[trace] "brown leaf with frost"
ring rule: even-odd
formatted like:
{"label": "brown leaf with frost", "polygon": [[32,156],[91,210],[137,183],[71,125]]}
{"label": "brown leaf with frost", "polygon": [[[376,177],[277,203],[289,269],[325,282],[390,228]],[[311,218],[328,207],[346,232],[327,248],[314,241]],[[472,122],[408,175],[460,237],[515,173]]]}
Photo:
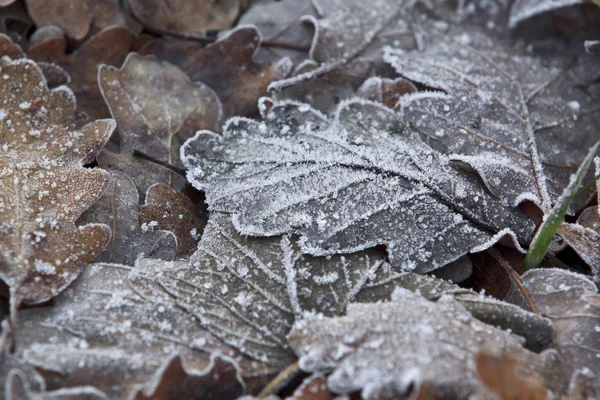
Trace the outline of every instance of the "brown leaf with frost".
{"label": "brown leaf with frost", "polygon": [[39,303],[47,300],[58,293],[77,277],[83,265],[92,260],[108,241],[109,229],[103,225],[74,226],[74,222],[99,196],[106,180],[106,173],[98,169],[84,169],[81,165],[91,160],[108,139],[115,126],[113,120],[99,120],[79,128],[75,126],[76,112],[72,93],[65,87],[49,90],[41,72],[33,61],[24,59],[13,61],[5,57],[0,60],[0,72],[5,79],[0,80],[0,93],[4,93],[0,101],[0,277],[10,287],[13,302]]}
{"label": "brown leaf with frost", "polygon": [[81,224],[92,223],[102,223],[108,225],[112,232],[111,238],[105,249],[96,256],[95,261],[133,265],[138,258],[145,256],[165,260],[173,260],[176,254],[177,242],[175,235],[168,231],[156,229],[156,223],[145,224],[141,226],[139,222],[138,207],[139,197],[137,189],[131,179],[126,175],[120,172],[112,171],[107,185],[100,199],[87,210],[83,214],[77,222]]}
{"label": "brown leaf with frost", "polygon": [[523,373],[543,381],[547,389],[558,394],[566,390],[568,378],[563,375],[557,353],[552,350],[539,354],[527,351],[519,345],[523,342],[518,337],[475,320],[463,307],[450,297],[443,297],[435,303],[429,302],[418,294],[397,288],[391,302],[372,304],[350,304],[346,316],[330,318],[319,315],[306,318],[297,322],[289,336],[289,343],[299,357],[300,368],[309,372],[322,372],[333,371],[327,378],[328,389],[335,393],[348,394],[361,390],[363,399],[408,398],[423,387],[427,390],[427,399],[468,398],[469,395],[486,390],[484,385],[476,377],[475,364],[470,362],[480,348],[495,352],[509,351],[523,369]]}
{"label": "brown leaf with frost", "polygon": [[38,62],[48,62],[57,64],[66,70],[71,78],[70,86],[75,94],[80,110],[86,112],[90,119],[105,118],[111,116],[105,104],[100,91],[97,78],[99,65],[119,65],[124,61],[132,46],[133,36],[125,27],[110,27],[99,32],[90,38],[79,48],[74,52],[67,54],[67,39],[60,28],[53,26],[40,28],[31,38],[32,44],[27,53],[28,57]]}
{"label": "brown leaf with frost", "polygon": [[194,82],[199,81],[209,86],[217,93],[223,104],[224,118],[236,115],[249,116],[257,114],[257,100],[265,94],[267,87],[271,81],[282,78],[287,72],[287,64],[283,63],[270,64],[257,62],[254,57],[260,46],[261,38],[256,28],[251,26],[242,26],[231,31],[225,36],[209,46],[203,47],[197,43],[185,41],[153,40],[139,51],[143,54],[153,54],[180,67]]}
{"label": "brown leaf with frost", "polygon": [[230,28],[240,11],[241,0],[196,0],[192,1],[186,0],[126,0],[127,5],[135,17],[149,30],[181,34],[202,34],[208,30],[224,30]]}
{"label": "brown leaf with frost", "polygon": [[211,357],[210,363],[204,371],[188,371],[184,363],[178,355],[167,362],[165,366],[155,374],[151,381],[147,383],[145,388],[132,395],[131,400],[159,400],[182,399],[198,400],[213,399],[237,399],[244,391],[244,383],[240,376],[240,372],[236,363],[231,360],[217,356]]}
{"label": "brown leaf with frost", "polygon": [[[239,352],[224,344],[206,331],[197,319],[177,305],[176,301],[158,284],[141,276],[136,268],[115,264],[89,264],[81,275],[66,291],[55,298],[52,306],[27,308],[20,312],[11,356],[0,359],[0,380],[0,393],[5,393],[5,378],[9,371],[18,369],[29,374],[36,373],[46,391],[85,392],[84,388],[92,388],[108,399],[121,400],[159,396],[175,388],[182,389],[182,395],[170,398],[188,399],[184,392],[195,389],[203,381],[208,385],[205,389],[215,390],[219,387],[224,393],[235,393],[234,398],[240,395],[240,382],[245,381],[245,391],[255,393],[277,370],[243,356]],[[166,272],[182,262],[163,262],[162,267]]]}
{"label": "brown leaf with frost", "polygon": [[156,228],[173,232],[177,238],[177,254],[184,254],[196,249],[197,243],[203,231],[206,224],[205,218],[199,215],[193,202],[186,196],[180,192],[176,191],[169,186],[164,184],[157,184],[150,187],[147,192],[145,204],[140,207],[139,212],[139,221],[142,226],[156,223]]}
{"label": "brown leaf with frost", "polygon": [[53,25],[58,26],[64,30],[68,36],[74,39],[82,39],[86,37],[90,31],[91,25],[96,29],[103,29],[115,25],[122,26],[137,32],[141,31],[140,25],[126,13],[124,8],[119,0],[27,0],[27,5],[31,16],[38,26]]}
{"label": "brown leaf with frost", "polygon": [[109,108],[118,125],[120,155],[104,150],[98,158],[98,162],[102,167],[112,168],[125,172],[133,179],[142,197],[148,188],[155,183],[164,183],[179,187],[185,186],[185,179],[176,174],[171,170],[160,165],[134,156],[133,151],[137,150],[158,160],[182,168],[179,156],[179,148],[183,142],[199,130],[215,128],[221,119],[221,103],[213,90],[204,84],[192,82],[179,68],[165,61],[161,61],[152,56],[144,56],[134,53],[128,56],[120,69],[104,65],[99,69],[98,78],[100,89]]}

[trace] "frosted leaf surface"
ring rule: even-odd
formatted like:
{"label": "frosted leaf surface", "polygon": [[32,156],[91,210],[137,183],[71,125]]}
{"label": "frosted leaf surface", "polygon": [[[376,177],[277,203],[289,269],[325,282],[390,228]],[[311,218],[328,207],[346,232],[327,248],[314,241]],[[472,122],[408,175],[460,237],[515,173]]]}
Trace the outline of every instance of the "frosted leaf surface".
{"label": "frosted leaf surface", "polygon": [[[431,146],[448,155],[452,160],[464,163],[476,170],[492,193],[512,205],[527,198],[540,203],[534,175],[534,168],[546,174],[548,186],[541,191],[549,192],[550,197],[556,197],[563,189],[591,146],[597,139],[600,112],[596,106],[598,91],[593,82],[597,74],[598,55],[586,53],[579,43],[554,52],[554,56],[531,55],[475,29],[445,37],[431,36],[425,40],[423,52],[407,52],[388,48],[384,57],[403,77],[444,92],[424,92],[404,97],[399,105],[407,120]],[[537,160],[532,168],[529,146],[530,134],[537,136]]]}
{"label": "frosted leaf surface", "polygon": [[[517,359],[523,374],[547,379],[553,390],[562,390],[566,385],[564,377],[556,366],[560,365],[556,354],[552,351],[540,355],[524,350],[518,337],[475,320],[461,305],[446,295],[435,303],[428,301],[418,294],[400,288],[395,291],[391,302],[372,304],[353,304],[348,307],[348,315],[341,317],[328,318],[321,315],[311,316],[297,322],[289,336],[290,345],[298,355],[300,368],[309,372],[325,372],[334,370],[327,380],[328,388],[335,393],[347,394],[360,390],[364,399],[391,398],[406,398],[412,390],[417,391],[422,387],[427,387],[431,392],[432,398],[466,398],[475,392],[486,391],[483,385],[477,378],[473,357],[480,348],[495,353],[508,352]],[[548,370],[552,371],[552,380],[548,375]]]}
{"label": "frosted leaf surface", "polygon": [[188,264],[176,264],[177,268],[164,269],[164,262],[142,259],[138,266],[140,273],[157,282],[177,299],[177,303],[199,318],[204,326],[221,339],[251,356],[269,364],[284,366],[292,362],[294,358],[287,345],[286,337],[294,321],[306,314],[317,312],[327,315],[343,314],[351,302],[375,302],[389,300],[395,288],[399,286],[422,293],[426,298],[436,301],[444,296],[453,296],[478,318],[527,337],[527,347],[542,348],[550,339],[553,330],[547,320],[513,305],[496,301],[436,278],[394,272],[381,254],[371,251],[344,256],[314,257],[300,254],[296,240],[286,237],[257,238],[240,235],[234,228],[227,214],[212,213],[197,251]]}
{"label": "frosted leaf surface", "polygon": [[160,229],[156,221],[139,224],[138,203],[139,199],[138,192],[134,184],[128,176],[120,172],[112,171],[109,181],[100,199],[85,212],[77,222],[81,224],[92,223],[102,223],[109,226],[112,233],[110,241],[104,250],[96,257],[96,261],[133,265],[139,257],[152,257],[170,261],[175,258],[177,243],[177,238],[172,232]]}
{"label": "frosted leaf surface", "polygon": [[527,272],[523,277],[523,283],[529,292],[534,303],[541,313],[552,320],[556,334],[556,338],[560,345],[570,355],[574,368],[582,370],[583,374],[591,378],[597,391],[600,391],[600,326],[600,297],[594,283],[582,275],[560,269],[537,269]]}
{"label": "frosted leaf surface", "polygon": [[137,150],[159,160],[180,167],[179,147],[184,140],[190,137],[199,129],[214,129],[221,118],[221,104],[215,92],[204,84],[191,82],[184,72],[174,65],[151,56],[142,56],[134,53],[129,55],[120,69],[109,66],[102,66],[98,73],[98,81],[105,100],[118,125],[120,148],[120,155],[104,150],[98,158],[98,163],[102,166],[115,168],[132,176],[142,196],[153,183],[162,183],[183,185],[184,181],[171,171],[156,164],[133,156],[133,151]]}
{"label": "frosted leaf surface", "polygon": [[451,164],[448,159],[427,146],[398,113],[377,104],[357,99],[341,104],[331,120],[304,104],[282,102],[270,107],[263,122],[235,118],[229,122],[222,136],[201,131],[182,148],[182,159],[188,170],[188,179],[196,188],[206,191],[209,210],[233,213],[234,226],[243,234],[266,236],[290,233],[301,235],[301,251],[316,256],[354,252],[380,244],[387,245],[392,265],[403,270],[426,272],[442,266],[477,248],[488,248],[500,236],[511,232],[523,242],[528,242],[534,226],[520,211],[503,204],[483,187],[476,176]]}
{"label": "frosted leaf surface", "polygon": [[85,169],[82,165],[92,159],[109,138],[115,126],[113,120],[97,120],[80,128],[76,127],[77,117],[72,91],[65,87],[49,90],[40,70],[33,61],[25,59],[15,60],[3,56],[0,60],[0,72],[4,78],[0,80],[0,173],[0,277],[11,289],[12,300],[16,305],[22,301],[33,303],[45,301],[59,292],[75,279],[84,265],[92,260],[108,241],[109,231],[106,226],[94,224],[76,227],[74,221],[99,197],[106,180],[106,173],[98,169]]}
{"label": "frosted leaf surface", "polygon": [[514,27],[521,22],[538,14],[555,10],[561,8],[579,4],[583,4],[586,0],[515,0],[511,7],[509,21],[509,27]]}
{"label": "frosted leaf surface", "polygon": [[[216,354],[233,365],[235,370],[223,374],[222,388],[239,386],[239,378],[247,379],[247,388],[259,383],[275,371],[243,356],[217,339],[204,329],[198,320],[182,309],[160,285],[144,278],[133,268],[115,264],[89,264],[81,276],[67,290],[57,297],[52,307],[32,308],[21,310],[14,340],[15,356],[21,362],[20,369],[28,370],[34,367],[45,381],[47,387],[74,388],[84,386],[93,386],[111,399],[127,399],[135,393],[142,399],[144,394],[163,390],[161,379],[181,388],[196,376],[214,367]],[[165,269],[174,268],[172,264],[162,262]],[[177,364],[184,368],[185,375]]]}

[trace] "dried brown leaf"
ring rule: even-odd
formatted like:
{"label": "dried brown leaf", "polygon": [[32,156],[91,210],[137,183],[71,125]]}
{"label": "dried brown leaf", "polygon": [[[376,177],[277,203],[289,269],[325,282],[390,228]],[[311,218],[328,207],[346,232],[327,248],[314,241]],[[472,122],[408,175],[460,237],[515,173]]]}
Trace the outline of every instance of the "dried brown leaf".
{"label": "dried brown leaf", "polygon": [[175,235],[171,232],[163,230],[157,226],[157,222],[152,222],[140,225],[138,213],[138,205],[139,199],[138,192],[134,184],[128,176],[120,172],[112,171],[109,181],[100,199],[86,211],[78,220],[78,224],[95,223],[102,223],[107,225],[111,228],[112,234],[110,241],[104,250],[97,255],[95,261],[133,265],[137,259],[144,256],[165,260],[171,260],[175,258],[177,243]]}
{"label": "dried brown leaf", "polygon": [[256,28],[251,26],[242,26],[231,31],[225,36],[209,46],[203,47],[195,42],[159,40],[152,41],[139,51],[143,54],[153,54],[178,66],[189,75],[192,81],[199,81],[214,89],[223,103],[224,119],[234,115],[251,116],[257,113],[257,101],[264,94],[269,83],[284,76],[287,72],[283,65],[277,64],[272,65],[257,62],[254,57],[261,43],[261,37]]}
{"label": "dried brown leaf", "polygon": [[139,221],[142,226],[148,226],[155,223],[157,229],[166,230],[172,232],[177,238],[177,254],[184,254],[196,249],[198,241],[203,232],[206,221],[204,217],[199,215],[193,202],[183,194],[164,184],[157,184],[150,187],[147,192],[145,204],[140,207],[139,212]]}
{"label": "dried brown leaf", "polygon": [[115,25],[121,26],[137,32],[141,31],[139,24],[132,19],[125,11],[120,1],[116,0],[26,0],[30,15],[38,26],[55,25],[63,29],[69,37],[76,39],[82,39],[87,36],[90,31],[91,24],[97,29],[103,29]]}
{"label": "dried brown leaf", "polygon": [[108,241],[109,233],[107,226],[93,224],[76,228],[74,222],[99,196],[106,180],[106,173],[98,169],[83,169],[82,164],[91,160],[108,139],[115,126],[113,120],[99,120],[79,128],[75,126],[77,119],[73,94],[65,87],[49,90],[41,72],[33,61],[25,59],[13,61],[6,57],[0,59],[0,72],[5,79],[0,80],[1,106],[0,131],[0,186],[0,255],[0,276],[11,289],[13,301],[17,304],[22,300],[28,303],[42,302],[57,294],[76,278],[84,264],[92,260]]}
{"label": "dried brown leaf", "polygon": [[183,0],[126,0],[127,5],[136,18],[148,29],[166,33],[187,34],[203,34],[208,30],[224,30],[230,28],[240,11],[241,0],[222,0],[218,1],[208,0],[197,0],[193,1]]}
{"label": "dried brown leaf", "polygon": [[213,90],[201,83],[194,83],[177,67],[167,62],[158,60],[152,56],[144,56],[132,53],[127,58],[120,69],[104,66],[100,68],[98,78],[102,94],[113,116],[118,124],[120,155],[104,150],[97,159],[101,166],[118,169],[128,174],[135,182],[141,196],[144,196],[148,188],[155,183],[165,183],[180,187],[185,184],[185,180],[163,166],[133,156],[134,149],[163,162],[180,167],[179,148],[181,144],[198,130],[215,128],[221,119],[221,105],[219,99]]}
{"label": "dried brown leaf", "polygon": [[57,64],[66,70],[71,78],[71,87],[77,98],[79,109],[87,113],[91,119],[104,118],[110,116],[98,86],[98,68],[100,64],[109,65],[120,65],[130,51],[133,41],[133,36],[130,31],[123,27],[110,27],[99,32],[90,38],[79,48],[74,52],[67,55],[67,40],[60,29],[54,26],[50,26],[39,29],[32,37],[32,45],[27,52],[28,56],[38,62],[48,62]]}

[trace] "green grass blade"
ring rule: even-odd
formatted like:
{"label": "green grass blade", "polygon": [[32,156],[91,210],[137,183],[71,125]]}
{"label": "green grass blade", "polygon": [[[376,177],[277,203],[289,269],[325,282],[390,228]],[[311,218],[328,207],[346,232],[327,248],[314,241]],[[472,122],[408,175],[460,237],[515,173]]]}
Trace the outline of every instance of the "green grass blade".
{"label": "green grass blade", "polygon": [[549,214],[545,215],[542,223],[539,227],[532,241],[526,256],[524,264],[525,270],[529,270],[537,267],[547,252],[550,245],[559,226],[564,220],[567,211],[570,205],[580,192],[578,190],[598,149],[600,142],[597,142],[590,150],[574,175],[573,174],[567,187],[566,187]]}

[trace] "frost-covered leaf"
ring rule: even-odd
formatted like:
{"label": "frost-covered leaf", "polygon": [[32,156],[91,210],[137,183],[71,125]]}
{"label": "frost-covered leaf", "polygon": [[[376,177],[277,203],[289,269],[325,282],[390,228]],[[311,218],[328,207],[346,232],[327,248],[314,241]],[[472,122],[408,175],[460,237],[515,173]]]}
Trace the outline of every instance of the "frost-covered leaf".
{"label": "frost-covered leaf", "polygon": [[128,176],[120,172],[112,171],[109,181],[100,199],[87,210],[78,220],[78,224],[95,223],[102,223],[107,225],[111,228],[112,234],[110,241],[104,250],[97,255],[96,261],[133,265],[138,258],[146,256],[166,260],[171,260],[175,258],[177,243],[177,238],[171,231],[161,230],[157,221],[151,221],[143,224],[139,221],[138,208],[139,197],[138,192],[134,184]]}
{"label": "frost-covered leaf", "polygon": [[[553,52],[554,56],[532,55],[474,28],[443,37],[433,35],[424,40],[425,51],[406,52],[388,48],[384,58],[403,76],[411,80],[444,91],[418,93],[401,100],[400,107],[408,121],[432,147],[449,155],[452,160],[464,163],[476,170],[493,194],[513,205],[527,199],[540,204],[545,212],[549,211],[552,199],[564,188],[591,146],[597,141],[600,111],[597,106],[598,86],[593,83],[597,77],[598,56],[586,53],[580,43]],[[536,143],[531,143],[534,136],[538,138]],[[568,55],[575,52],[574,60]]]}
{"label": "frost-covered leaf", "polygon": [[[238,21],[238,25],[253,25],[257,27],[264,40],[269,40],[296,45],[296,46],[309,48],[315,35],[314,28],[305,22],[303,18],[308,15],[315,15],[315,9],[311,0],[302,0],[273,2],[272,0],[256,0],[251,2],[249,9],[245,11]],[[266,49],[260,48],[256,58],[261,60],[274,61],[286,56],[295,61],[300,62],[306,58],[308,52],[295,49],[273,47]]]}
{"label": "frost-covered leaf", "polygon": [[82,39],[88,35],[92,24],[97,29],[102,29],[110,26],[117,25],[125,27],[137,32],[141,31],[140,25],[126,13],[122,3],[118,0],[26,0],[28,9],[31,16],[38,26],[53,25],[59,26],[67,33],[69,37],[76,39]]}
{"label": "frost-covered leaf", "polygon": [[179,304],[201,320],[203,325],[221,339],[251,356],[269,364],[284,366],[295,360],[287,346],[286,337],[294,321],[307,312],[319,312],[329,316],[342,314],[350,302],[375,302],[389,299],[394,289],[399,286],[415,291],[434,301],[445,295],[454,297],[479,319],[507,329],[526,337],[528,347],[540,349],[550,341],[552,330],[548,321],[534,314],[528,313],[518,307],[490,299],[439,279],[411,274],[394,273],[381,254],[373,251],[357,253],[346,256],[314,257],[303,255],[298,251],[298,242],[287,237],[255,238],[241,235],[233,228],[228,214],[212,213],[199,246],[189,265],[184,263],[173,264],[171,269],[165,269],[162,262],[141,259],[138,268],[143,275],[158,282],[175,298]]}
{"label": "frost-covered leaf", "polygon": [[181,34],[203,34],[209,30],[222,30],[230,28],[233,21],[237,18],[242,0],[192,0],[126,0],[127,5],[133,14],[147,29],[162,32]]}
{"label": "frost-covered leaf", "polygon": [[417,393],[421,387],[425,387],[431,399],[467,398],[472,393],[486,391],[485,387],[477,378],[473,358],[480,348],[495,353],[508,352],[517,359],[522,374],[541,379],[551,391],[558,394],[565,390],[568,382],[566,377],[561,373],[559,358],[553,350],[540,355],[524,350],[518,337],[475,320],[462,306],[450,297],[443,297],[435,303],[425,300],[422,296],[403,289],[396,289],[391,302],[372,304],[353,304],[349,306],[347,316],[330,318],[317,315],[297,321],[289,337],[290,344],[299,357],[299,366],[307,372],[333,372],[327,379],[328,388],[335,393],[349,394],[361,390],[363,399],[396,398],[406,398]]}
{"label": "frost-covered leaf", "polygon": [[0,94],[0,225],[0,278],[11,288],[12,300],[16,305],[21,302],[36,303],[45,301],[59,292],[75,279],[84,265],[92,260],[105,245],[110,234],[107,226],[94,224],[77,227],[73,223],[99,196],[106,180],[106,173],[98,169],[83,169],[82,164],[89,162],[107,141],[115,126],[113,120],[99,120],[78,128],[75,104],[72,92],[65,87],[49,90],[40,70],[33,61],[25,59],[15,60],[3,56],[0,60]]}
{"label": "frost-covered leaf", "polygon": [[536,15],[561,8],[584,3],[587,0],[515,0],[511,6],[509,24],[510,27],[514,27],[523,21]]}
{"label": "frost-covered leaf", "polygon": [[157,164],[133,156],[133,151],[137,150],[163,162],[176,166],[181,166],[179,159],[179,147],[183,141],[201,129],[214,129],[221,117],[221,104],[215,92],[204,84],[191,82],[184,72],[177,67],[167,62],[158,60],[154,57],[131,53],[120,69],[103,65],[98,72],[98,81],[105,100],[118,125],[120,154],[115,154],[105,149],[99,156],[97,161],[101,166],[118,169],[128,174],[134,181],[142,197],[153,183],[164,183],[182,187],[185,182],[170,170]]}
{"label": "frost-covered leaf", "polygon": [[130,51],[133,41],[133,35],[125,27],[109,27],[95,34],[86,41],[75,51],[67,54],[67,39],[61,29],[55,26],[47,26],[36,31],[32,37],[27,54],[30,58],[38,62],[53,63],[59,65],[67,71],[70,77],[70,85],[77,99],[79,109],[85,112],[92,119],[109,117],[110,115],[102,97],[98,84],[98,68],[100,64],[111,65],[120,65]]}
{"label": "frost-covered leaf", "polygon": [[441,267],[471,251],[488,248],[501,236],[511,234],[524,243],[529,241],[534,226],[519,210],[504,205],[481,185],[476,176],[451,164],[448,158],[434,151],[420,139],[417,132],[402,119],[401,115],[379,104],[356,99],[341,104],[331,121],[305,104],[283,102],[273,106],[266,113],[264,123],[243,119],[230,120],[222,136],[202,131],[182,148],[182,159],[188,170],[188,178],[195,187],[205,191],[210,210],[234,213],[233,220],[236,227],[243,234],[266,236],[288,233],[301,234],[301,252],[317,256],[358,251],[379,244],[386,244],[392,265],[404,270],[426,272]]}
{"label": "frost-covered leaf", "polygon": [[147,192],[145,204],[140,207],[139,212],[139,223],[143,226],[148,226],[155,225],[154,229],[166,230],[172,232],[177,238],[177,254],[184,254],[196,249],[198,241],[202,234],[206,223],[205,218],[199,214],[194,204],[188,197],[181,193],[164,184],[157,184],[150,187]]}
{"label": "frost-covered leaf", "polygon": [[541,313],[552,320],[556,334],[556,338],[562,348],[570,357],[570,362],[575,369],[579,369],[594,382],[594,386],[600,393],[600,337],[600,297],[594,283],[582,275],[559,269],[541,269],[528,271],[523,277],[523,283],[530,295],[533,302]]}
{"label": "frost-covered leaf", "polygon": [[251,116],[257,114],[257,101],[264,94],[269,83],[274,80],[282,78],[288,71],[289,63],[284,59],[280,62],[274,64],[262,63],[255,60],[255,55],[259,48],[262,39],[257,29],[252,26],[239,26],[214,43],[205,47],[195,42],[164,40],[154,40],[139,51],[143,54],[153,54],[160,58],[178,66],[195,82],[199,81],[207,85],[217,93],[223,105],[223,112],[224,118],[235,116]]}
{"label": "frost-covered leaf", "polygon": [[[220,390],[233,389],[239,395],[240,378],[246,381],[246,390],[253,394],[275,370],[242,356],[236,351],[225,345],[205,330],[199,321],[175,303],[173,298],[156,283],[143,278],[134,268],[113,264],[90,264],[69,289],[55,298],[53,306],[29,308],[21,311],[13,345],[14,351],[12,357],[18,360],[16,367],[27,371],[34,368],[43,379],[46,390],[94,387],[111,399],[130,399],[136,394],[141,398],[152,395],[160,396],[163,389],[179,387],[183,390],[205,378],[207,383],[220,379]],[[215,367],[223,373],[220,377],[214,375]],[[217,357],[227,363],[219,362]]]}

